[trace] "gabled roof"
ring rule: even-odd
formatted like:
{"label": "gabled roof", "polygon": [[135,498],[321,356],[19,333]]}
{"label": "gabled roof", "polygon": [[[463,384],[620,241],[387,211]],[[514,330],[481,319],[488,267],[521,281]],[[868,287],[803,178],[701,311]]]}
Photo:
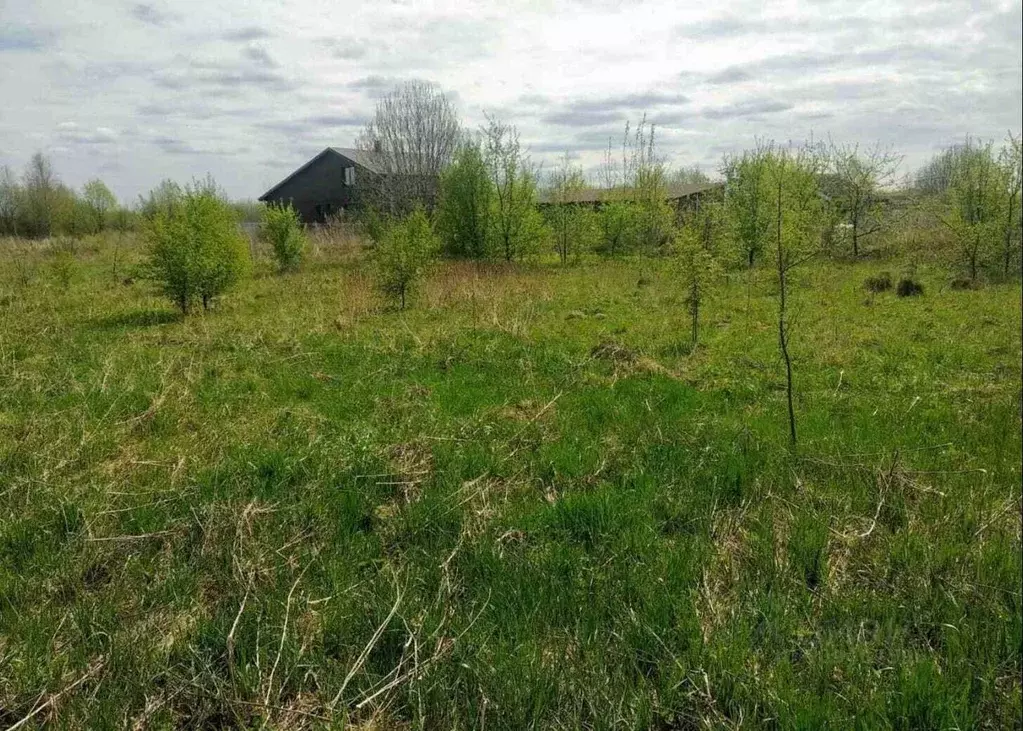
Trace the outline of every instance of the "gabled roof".
{"label": "gabled roof", "polygon": [[[597,203],[614,199],[619,196],[622,192],[598,188],[585,188],[570,192],[557,203]],[[672,201],[684,199],[697,194],[722,187],[723,183],[695,183],[668,187],[666,199]],[[539,202],[549,204],[554,202],[550,193],[546,191],[539,195]],[[628,200],[630,196],[626,193],[622,198]]]}
{"label": "gabled roof", "polygon": [[318,161],[328,155],[334,155],[365,169],[375,173],[381,172],[381,166],[378,154],[371,151],[351,148],[327,147],[300,167],[263,194],[258,200],[262,201],[268,198],[278,189],[303,172]]}

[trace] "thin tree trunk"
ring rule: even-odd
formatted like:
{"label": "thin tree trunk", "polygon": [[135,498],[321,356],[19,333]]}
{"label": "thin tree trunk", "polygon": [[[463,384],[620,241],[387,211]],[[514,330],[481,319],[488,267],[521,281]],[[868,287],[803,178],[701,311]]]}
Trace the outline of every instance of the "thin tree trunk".
{"label": "thin tree trunk", "polygon": [[1003,275],[1007,280],[1009,274],[1011,251],[1011,240],[1013,228],[1012,223],[1016,199],[1015,192],[1010,196],[1008,210],[1008,216],[1006,224],[1004,262]]}
{"label": "thin tree trunk", "polygon": [[790,439],[790,443],[794,446],[797,440],[795,417],[793,403],[793,382],[791,360],[788,348],[788,342],[786,322],[786,271],[783,253],[782,228],[782,182],[779,178],[778,189],[777,212],[777,261],[779,281],[779,343],[786,370],[786,384]]}

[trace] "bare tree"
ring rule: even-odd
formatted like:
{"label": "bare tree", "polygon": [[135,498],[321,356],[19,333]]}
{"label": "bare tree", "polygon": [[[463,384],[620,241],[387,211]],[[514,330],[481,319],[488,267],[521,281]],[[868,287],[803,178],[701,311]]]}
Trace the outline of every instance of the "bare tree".
{"label": "bare tree", "polygon": [[864,240],[886,228],[881,190],[894,184],[897,170],[903,158],[878,144],[862,151],[858,145],[838,145],[831,143],[826,154],[829,161],[828,169],[831,175],[825,177],[824,193],[829,196],[836,213],[849,228],[854,258],[858,257]]}
{"label": "bare tree", "polygon": [[25,171],[23,179],[25,202],[32,233],[38,236],[50,236],[53,225],[55,199],[59,182],[50,162],[41,152],[36,152],[32,157]]}
{"label": "bare tree", "polygon": [[13,235],[17,235],[17,222],[21,200],[21,192],[14,174],[8,166],[4,165],[0,169],[0,233]]}
{"label": "bare tree", "polygon": [[398,215],[410,212],[419,203],[431,210],[437,203],[440,174],[452,159],[460,140],[460,124],[453,104],[437,85],[429,82],[414,80],[403,83],[378,101],[375,114],[359,138],[357,146],[373,156],[373,166],[379,171],[366,184],[368,203],[384,213]]}

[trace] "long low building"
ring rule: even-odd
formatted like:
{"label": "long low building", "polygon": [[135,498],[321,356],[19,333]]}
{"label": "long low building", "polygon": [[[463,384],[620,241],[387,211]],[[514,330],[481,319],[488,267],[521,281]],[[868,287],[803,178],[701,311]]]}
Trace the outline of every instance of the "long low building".
{"label": "long low building", "polygon": [[[550,191],[545,191],[540,194],[539,201],[540,205],[557,205],[564,204],[587,205],[598,207],[610,201],[629,200],[628,191],[621,189],[583,188],[560,195],[556,198],[552,197]],[[680,208],[692,205],[698,206],[700,200],[707,195],[723,190],[724,184],[719,182],[711,182],[668,186],[665,199]]]}

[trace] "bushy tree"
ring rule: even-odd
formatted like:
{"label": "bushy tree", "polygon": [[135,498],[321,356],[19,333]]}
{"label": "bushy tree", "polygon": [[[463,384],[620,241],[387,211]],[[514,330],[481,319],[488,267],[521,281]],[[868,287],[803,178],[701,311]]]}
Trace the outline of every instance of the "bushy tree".
{"label": "bushy tree", "polygon": [[914,180],[914,186],[919,192],[930,195],[939,196],[945,194],[950,186],[957,170],[964,166],[968,166],[977,162],[976,158],[983,158],[985,154],[983,147],[968,139],[964,142],[952,145],[941,151],[917,171]]}
{"label": "bushy tree", "polygon": [[96,231],[101,231],[109,225],[111,216],[117,207],[117,199],[105,184],[100,179],[94,179],[89,181],[83,186],[82,197],[83,202],[92,220],[92,228]]}
{"label": "bushy tree", "polygon": [[425,273],[428,266],[440,248],[440,243],[423,208],[419,206],[404,219],[388,225],[376,246],[375,255],[377,283],[384,294],[395,299],[403,310],[406,306],[408,297],[415,286]]}
{"label": "bushy tree", "polygon": [[578,202],[578,197],[587,186],[581,169],[572,166],[566,156],[558,168],[550,174],[548,181],[548,199],[550,204],[545,211],[545,217],[555,249],[563,263],[579,257],[583,252],[596,249],[600,234],[596,213],[588,204]]}
{"label": "bushy tree", "polygon": [[249,268],[249,250],[234,215],[226,201],[217,192],[211,180],[184,188],[177,202],[167,207],[155,207],[144,227],[144,237],[148,245],[147,275],[159,283],[163,291],[183,313],[187,314],[196,301],[207,310],[215,299],[236,284]]}
{"label": "bushy tree", "polygon": [[771,213],[767,206],[766,171],[772,151],[769,146],[759,143],[755,149],[745,151],[739,155],[726,157],[722,169],[725,180],[725,194],[726,212],[733,239],[737,247],[740,259],[751,269],[764,250],[766,238],[771,222]]}
{"label": "bushy tree", "polygon": [[290,204],[272,203],[262,208],[260,223],[260,236],[270,247],[280,272],[293,271],[299,267],[307,245],[306,237],[298,214]]}
{"label": "bushy tree", "polygon": [[437,215],[438,229],[443,242],[445,254],[452,257],[478,260],[487,258],[491,252],[492,224],[495,192],[479,139],[468,139],[462,143],[455,155],[454,159],[441,176],[441,192]]}
{"label": "bushy tree", "polygon": [[632,250],[635,242],[635,232],[637,228],[637,207],[633,202],[621,199],[613,190],[609,199],[603,203],[598,214],[598,221],[600,236],[598,251],[605,256],[614,257],[624,254]]}
{"label": "bushy tree", "polygon": [[1008,200],[1006,193],[1008,187],[1004,168],[1000,167],[995,157],[992,144],[966,140],[957,164],[953,169],[945,193],[945,210],[941,217],[952,233],[952,246],[948,253],[949,264],[960,271],[972,281],[976,281],[983,267],[992,263],[1005,221],[1004,209]]}
{"label": "bushy tree", "polygon": [[535,251],[544,233],[543,221],[536,207],[536,175],[528,158],[521,149],[517,129],[491,118],[484,130],[484,157],[494,191],[494,202],[492,212],[492,229],[495,245],[500,255],[507,261],[518,259]]}

